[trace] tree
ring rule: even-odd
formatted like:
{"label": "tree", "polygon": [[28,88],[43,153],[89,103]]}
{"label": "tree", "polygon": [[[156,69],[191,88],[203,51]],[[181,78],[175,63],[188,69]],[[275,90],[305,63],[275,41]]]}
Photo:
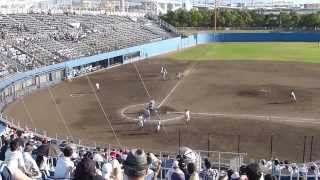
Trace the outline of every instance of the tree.
{"label": "tree", "polygon": [[198,27],[201,23],[202,19],[202,15],[199,11],[193,10],[189,13],[191,13],[191,26],[196,27]]}
{"label": "tree", "polygon": [[291,19],[292,27],[298,27],[300,23],[301,17],[299,16],[298,15],[296,12],[292,11],[293,12],[290,12]]}
{"label": "tree", "polygon": [[285,12],[281,12],[279,16],[280,26],[281,27],[289,28],[292,27],[293,23],[294,24],[292,20],[292,18],[289,14]]}
{"label": "tree", "polygon": [[[217,25],[220,27],[263,27],[280,28],[278,27],[291,28],[304,27],[312,29],[317,29],[320,25],[320,13],[315,13],[303,15],[300,15],[293,11],[289,13],[283,12],[279,14],[264,14],[263,10],[245,10],[219,9],[217,16]],[[161,18],[174,26],[179,27],[205,27],[214,26],[215,15],[214,11],[200,11],[196,10],[188,11],[180,9],[174,12],[170,11],[165,15],[161,16]]]}

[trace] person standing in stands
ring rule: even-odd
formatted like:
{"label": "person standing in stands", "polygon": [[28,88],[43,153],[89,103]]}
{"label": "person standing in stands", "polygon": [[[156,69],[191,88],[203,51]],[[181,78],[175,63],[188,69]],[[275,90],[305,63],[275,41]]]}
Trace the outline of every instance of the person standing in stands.
{"label": "person standing in stands", "polygon": [[96,165],[95,161],[89,158],[84,157],[81,161],[77,166],[75,171],[75,175],[74,179],[77,180],[104,180],[104,178],[100,175],[97,173],[96,169]]}
{"label": "person standing in stands", "polygon": [[122,176],[121,165],[119,161],[117,159],[117,152],[113,151],[110,153],[111,159],[112,171],[111,175],[112,179],[117,180],[122,180]]}
{"label": "person standing in stands", "polygon": [[33,150],[33,146],[31,144],[27,144],[24,150],[23,157],[25,162],[26,172],[28,174],[32,177],[40,177],[41,175],[39,168],[36,163],[36,162],[32,157],[31,155]]}
{"label": "person standing in stands", "polygon": [[3,144],[0,150],[0,160],[3,161],[5,160],[5,154],[7,150],[9,147],[9,140],[5,137],[3,137],[2,144]]}
{"label": "person standing in stands", "polygon": [[25,141],[22,137],[23,132],[21,131],[17,131],[17,138],[16,139],[18,143],[21,150],[22,151],[23,151],[25,143]]}
{"label": "person standing in stands", "polygon": [[166,180],[185,180],[185,175],[181,169],[179,167],[179,163],[178,161],[174,161],[171,170],[170,168],[166,175],[165,178],[166,176]]}
{"label": "person standing in stands", "polygon": [[[157,157],[156,158],[154,154],[150,153],[149,153],[147,157],[147,161],[148,167],[147,172],[145,178],[145,180],[157,180],[158,175],[160,172],[162,162]],[[155,169],[152,169],[153,168]]]}
{"label": "person standing in stands", "polygon": [[189,180],[198,180],[200,179],[198,174],[196,170],[196,167],[194,163],[189,163],[187,166],[188,173],[190,177],[189,176]]}
{"label": "person standing in stands", "polygon": [[71,161],[71,157],[73,153],[73,151],[71,147],[68,146],[64,148],[63,152],[63,156],[59,157],[57,161],[57,164],[55,169],[54,176],[56,178],[62,179],[64,178],[69,179],[73,176],[73,172],[75,167],[73,161]]}
{"label": "person standing in stands", "polygon": [[23,172],[26,172],[26,169],[22,153],[19,148],[19,144],[17,140],[14,140],[10,142],[10,144],[9,149],[6,151],[5,156],[5,162],[6,162],[8,167],[10,170],[11,171],[16,171],[14,170],[19,169]]}
{"label": "person standing in stands", "polygon": [[201,180],[213,180],[217,179],[218,173],[218,171],[211,168],[211,164],[209,160],[206,158],[204,161],[205,168],[201,171],[199,176],[203,179]]}

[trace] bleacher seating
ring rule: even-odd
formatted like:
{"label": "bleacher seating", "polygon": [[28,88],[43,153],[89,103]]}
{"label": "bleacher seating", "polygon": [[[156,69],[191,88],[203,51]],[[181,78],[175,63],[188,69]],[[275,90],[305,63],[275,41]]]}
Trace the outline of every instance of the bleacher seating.
{"label": "bleacher seating", "polygon": [[82,15],[70,13],[58,14],[43,13],[39,14],[29,13],[31,14],[0,14],[0,54],[1,69],[0,76],[2,76],[19,71],[22,71],[38,67],[66,61],[72,59],[120,49],[155,41],[161,40],[173,37],[178,35],[167,31],[154,21],[144,17],[138,18],[134,18],[121,16],[99,15]]}

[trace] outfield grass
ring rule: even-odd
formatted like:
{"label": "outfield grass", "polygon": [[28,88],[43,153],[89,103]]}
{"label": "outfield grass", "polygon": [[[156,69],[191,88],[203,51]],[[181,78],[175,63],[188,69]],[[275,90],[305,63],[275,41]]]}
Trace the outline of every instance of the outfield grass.
{"label": "outfield grass", "polygon": [[255,60],[278,61],[288,61],[301,62],[316,63],[320,63],[320,48],[318,43],[282,43],[274,42],[272,43],[215,43],[197,46],[192,48],[186,49],[170,55],[169,58],[176,60],[208,61],[209,60]]}

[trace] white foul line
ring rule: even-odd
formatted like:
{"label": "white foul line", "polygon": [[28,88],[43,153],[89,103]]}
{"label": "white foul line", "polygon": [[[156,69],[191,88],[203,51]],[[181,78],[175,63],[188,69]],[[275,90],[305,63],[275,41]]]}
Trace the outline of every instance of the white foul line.
{"label": "white foul line", "polygon": [[[189,113],[192,115],[209,116],[213,116],[218,117],[218,116],[222,117],[237,118],[248,118],[256,120],[263,119],[261,120],[266,120],[275,121],[275,119],[278,119],[277,122],[286,122],[301,123],[316,124],[320,124],[320,119],[310,118],[302,118],[294,117],[276,116],[266,116],[262,115],[244,114],[236,114],[218,113]],[[184,112],[183,112],[171,112],[169,113],[184,114]]]}
{"label": "white foul line", "polygon": [[[174,92],[178,86],[179,86],[186,76],[185,76],[180,80],[178,81],[176,85],[172,88],[168,94],[160,103],[157,108],[160,108],[167,100]],[[189,73],[190,71],[190,74],[193,69],[195,65],[194,63],[190,68]]]}

